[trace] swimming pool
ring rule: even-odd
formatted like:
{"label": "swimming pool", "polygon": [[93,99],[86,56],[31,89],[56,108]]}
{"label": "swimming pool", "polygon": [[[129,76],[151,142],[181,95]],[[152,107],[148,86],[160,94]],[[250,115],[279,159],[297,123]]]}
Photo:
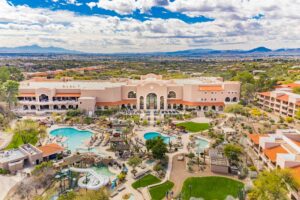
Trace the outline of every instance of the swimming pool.
{"label": "swimming pool", "polygon": [[65,137],[68,139],[64,142],[63,143],[65,147],[66,145],[68,149],[72,152],[76,151],[77,148],[82,148],[84,144],[84,142],[90,139],[93,134],[92,132],[83,130],[79,130],[74,128],[69,127],[67,128],[60,128],[50,131],[50,135],[55,136],[60,136]]}
{"label": "swimming pool", "polygon": [[164,143],[169,143],[171,138],[172,137],[166,136],[164,136],[157,132],[148,132],[144,134],[144,139],[147,140],[153,139],[157,137],[161,137],[163,139]]}
{"label": "swimming pool", "polygon": [[196,140],[196,151],[200,153],[204,151],[205,149],[209,147],[209,141],[206,140],[202,138],[198,137]]}
{"label": "swimming pool", "polygon": [[99,174],[102,175],[109,177],[112,177],[116,175],[110,171],[109,170],[107,166],[103,165],[99,165],[99,166],[92,167],[93,170]]}

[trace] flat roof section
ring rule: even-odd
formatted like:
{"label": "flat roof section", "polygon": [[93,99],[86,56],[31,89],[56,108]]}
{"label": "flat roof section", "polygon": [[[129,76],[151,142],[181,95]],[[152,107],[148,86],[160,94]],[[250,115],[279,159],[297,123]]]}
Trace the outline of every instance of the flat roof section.
{"label": "flat roof section", "polygon": [[13,150],[3,151],[5,152],[0,152],[0,162],[2,163],[16,161],[22,159],[24,159],[28,156],[24,154],[21,150],[17,149],[11,149]]}

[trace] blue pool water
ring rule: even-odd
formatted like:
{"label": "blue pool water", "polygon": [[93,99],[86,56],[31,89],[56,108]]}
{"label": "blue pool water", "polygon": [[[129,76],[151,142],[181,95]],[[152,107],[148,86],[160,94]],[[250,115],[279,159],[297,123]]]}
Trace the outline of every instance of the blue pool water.
{"label": "blue pool water", "polygon": [[170,137],[161,135],[160,133],[156,132],[149,132],[144,134],[144,139],[147,140],[153,139],[157,137],[161,137],[163,139],[164,143],[169,143],[170,141]]}
{"label": "blue pool water", "polygon": [[110,171],[109,170],[107,166],[102,165],[100,166],[95,167],[91,168],[94,169],[98,174],[103,175],[108,177],[112,177],[116,175]]}
{"label": "blue pool water", "polygon": [[52,130],[50,133],[50,135],[55,136],[62,136],[67,138],[67,139],[64,143],[67,147],[72,152],[76,151],[77,148],[82,148],[84,144],[84,142],[90,139],[93,134],[89,131],[84,131],[78,130],[74,128],[57,128],[59,129]]}
{"label": "blue pool water", "polygon": [[209,147],[209,142],[206,140],[201,138],[197,138],[196,141],[196,151],[199,152],[199,153],[204,151],[205,149]]}

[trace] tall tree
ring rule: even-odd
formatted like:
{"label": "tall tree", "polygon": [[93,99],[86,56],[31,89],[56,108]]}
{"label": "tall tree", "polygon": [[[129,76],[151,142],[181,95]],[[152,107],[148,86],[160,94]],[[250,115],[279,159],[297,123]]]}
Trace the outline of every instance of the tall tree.
{"label": "tall tree", "polygon": [[9,80],[10,76],[10,73],[7,67],[0,67],[0,82],[2,82],[2,83],[8,80]]}
{"label": "tall tree", "polygon": [[10,110],[11,108],[11,106],[17,102],[17,98],[19,87],[19,83],[15,81],[9,80],[2,84],[1,91],[1,95],[4,101],[8,103]]}
{"label": "tall tree", "polygon": [[228,144],[224,147],[224,151],[225,155],[229,160],[234,161],[238,161],[239,159],[239,155],[242,154],[242,148],[240,146],[233,144]]}
{"label": "tall tree", "polygon": [[250,200],[287,200],[289,199],[287,195],[288,194],[288,190],[287,185],[288,184],[293,187],[298,187],[298,183],[296,181],[293,177],[291,171],[285,169],[285,170],[280,169],[276,169],[272,171],[263,171],[259,176],[254,182],[254,187],[252,191],[248,195]]}
{"label": "tall tree", "polygon": [[131,157],[128,161],[128,165],[131,166],[132,166],[133,170],[134,171],[132,171],[135,176],[136,170],[135,169],[138,165],[142,163],[142,159],[136,156],[133,157]]}
{"label": "tall tree", "polygon": [[151,139],[146,141],[146,147],[149,152],[151,149],[152,154],[155,159],[163,159],[165,156],[165,152],[166,154],[167,150],[168,152],[166,142],[165,144],[163,140],[161,137],[157,137],[153,139]]}

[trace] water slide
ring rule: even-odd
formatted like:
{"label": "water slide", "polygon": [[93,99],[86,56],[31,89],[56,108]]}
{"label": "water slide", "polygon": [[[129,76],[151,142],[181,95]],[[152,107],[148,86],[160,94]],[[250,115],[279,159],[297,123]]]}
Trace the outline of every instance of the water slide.
{"label": "water slide", "polygon": [[[70,170],[74,172],[85,173],[87,175],[80,178],[79,178],[78,182],[78,186],[81,188],[83,188],[91,190],[97,190],[102,187],[108,184],[109,182],[109,177],[102,175],[99,174],[92,169],[90,168],[77,168],[71,167]],[[84,182],[88,181],[87,182],[87,183]]]}

